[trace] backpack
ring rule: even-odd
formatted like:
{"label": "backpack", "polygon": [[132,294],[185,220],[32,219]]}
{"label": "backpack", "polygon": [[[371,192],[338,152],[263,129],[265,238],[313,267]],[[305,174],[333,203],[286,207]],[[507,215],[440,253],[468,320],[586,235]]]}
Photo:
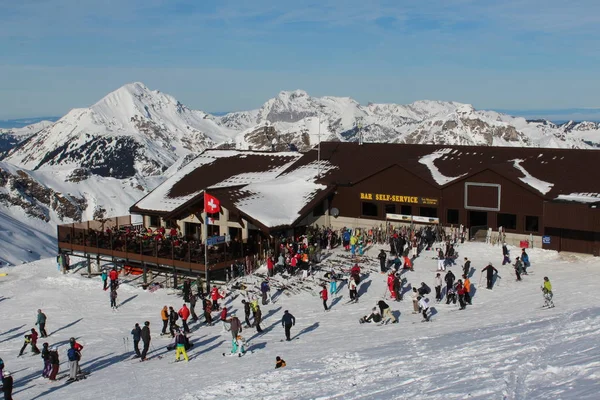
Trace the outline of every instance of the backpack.
{"label": "backpack", "polygon": [[173,313],[174,315],[174,321],[176,321],[180,318],[179,317],[178,313]]}
{"label": "backpack", "polygon": [[67,354],[69,361],[79,361],[80,359],[79,351],[78,353],[74,348],[70,348],[67,353]]}

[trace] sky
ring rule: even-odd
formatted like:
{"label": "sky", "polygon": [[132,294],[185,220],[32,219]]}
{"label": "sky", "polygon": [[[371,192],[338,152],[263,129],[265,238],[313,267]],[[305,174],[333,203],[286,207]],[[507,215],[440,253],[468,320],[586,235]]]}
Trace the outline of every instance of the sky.
{"label": "sky", "polygon": [[255,109],[282,90],[302,89],[314,96],[349,96],[364,104],[371,102],[408,103],[423,99],[460,101],[481,109],[548,110],[600,107],[600,80],[596,78],[600,60],[600,4],[597,0],[426,0],[282,0],[276,1],[202,0],[22,0],[18,1],[0,0],[0,119],[66,114],[70,109],[90,106],[112,90],[135,80],[172,95],[189,107],[210,112]]}

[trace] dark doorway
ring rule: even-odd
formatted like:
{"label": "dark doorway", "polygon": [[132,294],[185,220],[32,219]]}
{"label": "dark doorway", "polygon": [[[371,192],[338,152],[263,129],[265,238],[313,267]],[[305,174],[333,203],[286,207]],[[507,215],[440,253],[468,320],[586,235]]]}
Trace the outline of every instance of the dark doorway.
{"label": "dark doorway", "polygon": [[468,216],[469,220],[468,223],[470,227],[481,226],[486,226],[486,228],[488,224],[487,217],[487,212],[477,211],[469,211]]}

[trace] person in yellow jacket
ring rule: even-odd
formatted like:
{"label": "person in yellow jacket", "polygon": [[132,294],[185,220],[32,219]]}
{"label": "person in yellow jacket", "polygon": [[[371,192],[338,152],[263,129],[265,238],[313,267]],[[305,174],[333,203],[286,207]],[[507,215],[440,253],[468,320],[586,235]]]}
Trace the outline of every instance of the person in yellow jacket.
{"label": "person in yellow jacket", "polygon": [[552,286],[550,282],[548,277],[544,277],[544,281],[541,289],[543,293],[545,301],[544,305],[541,307],[553,308],[554,304],[552,300],[553,297]]}
{"label": "person in yellow jacket", "polygon": [[350,239],[350,243],[351,255],[354,256],[355,256],[356,252],[356,246],[358,242],[358,240],[356,236],[354,235],[352,235]]}
{"label": "person in yellow jacket", "polygon": [[167,306],[165,305],[161,311],[161,317],[163,324],[161,335],[166,335],[166,331],[168,323],[169,317],[169,311]]}

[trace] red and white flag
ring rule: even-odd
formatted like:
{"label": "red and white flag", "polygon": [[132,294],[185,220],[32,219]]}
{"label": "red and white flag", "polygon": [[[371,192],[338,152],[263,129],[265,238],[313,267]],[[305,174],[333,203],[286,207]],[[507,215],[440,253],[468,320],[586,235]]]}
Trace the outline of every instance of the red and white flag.
{"label": "red and white flag", "polygon": [[220,204],[219,200],[215,197],[205,192],[204,197],[204,208],[207,213],[211,214],[220,212]]}

